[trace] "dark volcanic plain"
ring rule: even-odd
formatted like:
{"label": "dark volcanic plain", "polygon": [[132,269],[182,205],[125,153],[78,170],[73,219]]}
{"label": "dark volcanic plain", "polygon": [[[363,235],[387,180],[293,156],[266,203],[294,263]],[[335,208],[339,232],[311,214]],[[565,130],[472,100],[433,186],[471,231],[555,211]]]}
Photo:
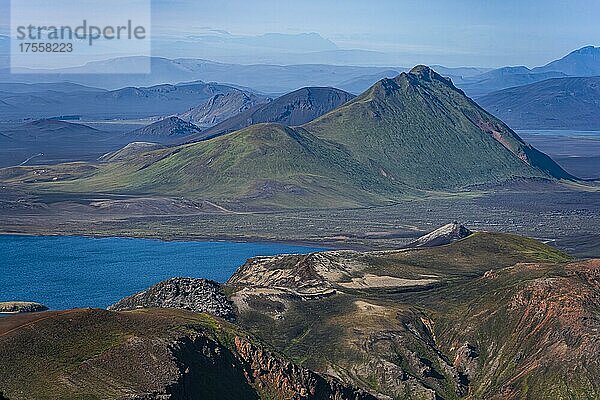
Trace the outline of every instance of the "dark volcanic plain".
{"label": "dark volcanic plain", "polygon": [[584,257],[600,257],[600,192],[597,186],[560,185],[541,182],[536,185],[515,182],[507,187],[483,189],[477,192],[457,193],[399,202],[392,205],[355,208],[350,209],[257,211],[250,209],[230,210],[212,202],[173,197],[84,194],[29,194],[14,186],[0,186],[0,222],[1,234],[126,236],[158,238],[168,240],[202,240],[219,239],[241,241],[264,241],[317,244],[324,247],[359,249],[389,249],[401,247],[427,231],[453,219],[460,221],[477,230],[489,230],[518,233],[550,243],[574,255]]}

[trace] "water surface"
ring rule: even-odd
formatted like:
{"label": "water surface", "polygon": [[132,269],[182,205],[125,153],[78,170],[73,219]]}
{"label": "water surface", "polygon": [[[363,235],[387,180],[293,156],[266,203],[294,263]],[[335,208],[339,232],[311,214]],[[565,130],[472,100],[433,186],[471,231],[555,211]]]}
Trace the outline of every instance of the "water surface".
{"label": "water surface", "polygon": [[166,242],[148,239],[29,236],[0,235],[0,301],[20,300],[41,302],[52,309],[65,309],[77,307],[97,307],[104,308],[124,297],[134,293],[162,280],[177,276],[207,278],[222,282],[226,281],[239,266],[248,258],[260,255],[266,256],[287,253],[307,253],[324,249],[292,245],[261,243],[207,242]]}

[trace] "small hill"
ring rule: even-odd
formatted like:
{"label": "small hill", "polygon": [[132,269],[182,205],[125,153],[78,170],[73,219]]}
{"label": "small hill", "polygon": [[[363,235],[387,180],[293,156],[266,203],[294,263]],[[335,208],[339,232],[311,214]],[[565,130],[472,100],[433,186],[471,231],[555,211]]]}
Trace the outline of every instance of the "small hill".
{"label": "small hill", "polygon": [[532,69],[535,72],[544,72],[557,71],[565,74],[571,76],[581,77],[600,76],[600,47],[587,46],[570,53],[561,59],[551,62],[544,66]]}
{"label": "small hill", "polygon": [[179,115],[183,120],[194,124],[201,128],[209,128],[225,120],[235,116],[258,105],[266,103],[270,101],[268,97],[241,90],[236,90],[226,93],[219,93],[210,98],[206,102]]}
{"label": "small hill", "polygon": [[514,129],[564,129],[587,130],[600,130],[600,77],[568,77],[570,78],[551,79],[529,85],[511,88],[492,93],[478,99],[478,103],[488,111],[501,119]]}
{"label": "small hill", "polygon": [[99,158],[99,161],[113,162],[118,161],[122,161],[136,156],[143,153],[166,148],[165,146],[157,143],[145,142],[133,142],[128,144],[124,147],[116,151],[105,154]]}
{"label": "small hill", "polygon": [[306,87],[287,94],[265,104],[253,107],[228,119],[205,131],[198,138],[207,138],[238,130],[254,124],[271,122],[288,126],[295,126],[304,124],[334,109],[352,99],[354,96],[339,89],[322,87]]}
{"label": "small hill", "polygon": [[12,301],[10,302],[0,302],[0,313],[26,313],[39,312],[48,310],[48,307],[42,304],[34,302]]}
{"label": "small hill", "polygon": [[102,132],[94,128],[81,124],[57,120],[46,119],[42,119],[17,126],[4,134],[16,140],[30,142],[53,141],[59,142],[72,140],[77,141],[83,138],[92,136],[97,138],[101,137]]}
{"label": "small hill", "polygon": [[195,125],[185,121],[177,117],[173,116],[161,120],[144,127],[128,133],[127,136],[143,138],[156,141],[168,141],[196,134],[202,130]]}
{"label": "small hill", "polygon": [[37,164],[53,164],[74,161],[93,161],[103,154],[117,149],[127,143],[121,134],[102,131],[82,124],[55,120],[41,119],[4,130],[0,135],[0,167]]}

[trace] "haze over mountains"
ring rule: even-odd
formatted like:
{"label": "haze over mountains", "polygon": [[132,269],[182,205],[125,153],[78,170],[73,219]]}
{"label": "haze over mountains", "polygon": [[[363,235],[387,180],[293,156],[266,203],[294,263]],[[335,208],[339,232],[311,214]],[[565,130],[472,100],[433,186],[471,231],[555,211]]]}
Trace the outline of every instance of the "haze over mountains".
{"label": "haze over mountains", "polygon": [[[26,118],[33,119],[74,115],[86,118],[108,119],[119,118],[141,118],[151,116],[180,113],[191,108],[219,93],[226,93],[239,89],[229,86],[216,83],[193,82],[181,84],[164,84],[148,87],[126,87],[110,91],[101,89],[84,87],[70,83],[42,84],[27,85],[24,90],[17,85],[17,91],[10,92],[0,91],[0,117],[4,120],[18,120]],[[4,87],[10,88],[14,84],[0,84],[0,89]]]}
{"label": "haze over mountains", "polygon": [[[45,118],[61,115],[82,114],[97,118],[138,118],[142,116],[180,114],[200,105],[214,95],[227,93],[238,90],[258,96],[274,98],[302,87],[335,87],[358,95],[382,78],[391,78],[408,69],[403,67],[358,67],[354,66],[301,64],[293,65],[270,65],[266,64],[244,65],[219,63],[209,60],[152,58],[152,73],[145,75],[125,74],[119,73],[140,62],[141,57],[128,57],[90,63],[68,71],[42,71],[38,74],[10,74],[6,71],[0,71],[0,119]],[[589,46],[573,52],[558,60],[541,67],[530,69],[523,66],[493,69],[468,67],[458,68],[435,67],[443,76],[450,77],[456,86],[464,90],[471,97],[478,98],[495,91],[561,77],[583,77],[599,75],[598,66],[600,48]],[[54,83],[32,84],[31,82],[56,82]],[[21,80],[31,83],[26,84],[16,83]],[[177,82],[199,81],[185,84]]]}
{"label": "haze over mountains", "polygon": [[506,89],[491,93],[478,99],[480,105],[515,129],[563,129],[586,130],[600,130],[600,76],[598,77],[574,77],[544,80],[533,84]]}

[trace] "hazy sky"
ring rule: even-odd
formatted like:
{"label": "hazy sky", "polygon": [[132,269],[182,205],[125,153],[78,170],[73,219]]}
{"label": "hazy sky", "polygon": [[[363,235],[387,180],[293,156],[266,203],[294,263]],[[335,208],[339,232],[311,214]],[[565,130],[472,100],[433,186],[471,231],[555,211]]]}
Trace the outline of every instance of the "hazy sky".
{"label": "hazy sky", "polygon": [[[560,57],[581,46],[600,44],[600,0],[594,0],[377,0],[221,0],[217,1],[187,0],[153,0],[153,34],[189,35],[210,28],[224,30],[237,35],[253,35],[271,32],[289,33],[316,32],[333,41],[341,48],[375,50],[403,55],[408,66],[420,61],[451,66],[464,65],[492,66],[515,65],[537,66]],[[1,22],[4,27],[8,24],[5,16]],[[0,0],[4,6],[9,0]]]}

